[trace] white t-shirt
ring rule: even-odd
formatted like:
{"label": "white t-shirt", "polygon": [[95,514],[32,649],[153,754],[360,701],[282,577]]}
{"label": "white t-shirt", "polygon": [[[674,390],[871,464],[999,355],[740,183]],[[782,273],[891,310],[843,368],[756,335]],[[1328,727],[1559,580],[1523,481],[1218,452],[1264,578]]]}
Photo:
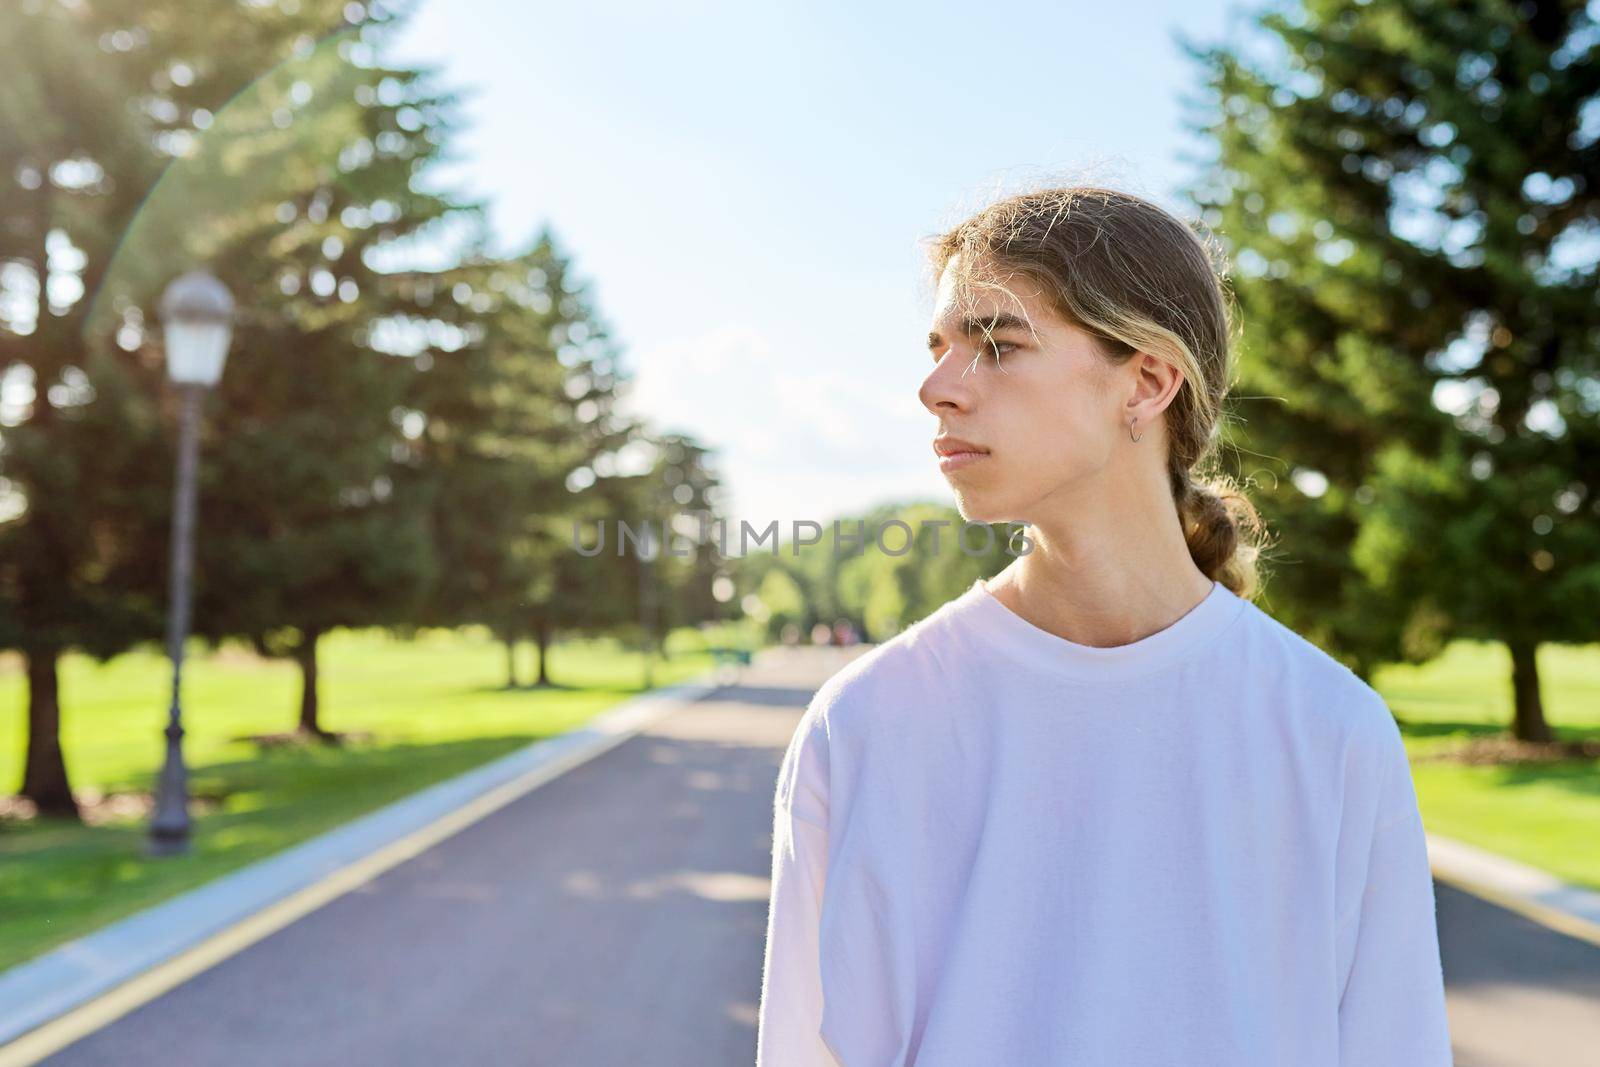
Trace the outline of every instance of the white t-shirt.
{"label": "white t-shirt", "polygon": [[1383,699],[1345,666],[1221,584],[1170,627],[1122,647],[1082,646],[1036,627],[1003,605],[981,582],[841,670],[815,694],[787,748],[776,787],[770,911],[758,1023],[758,1067],[1447,1067],[1452,1063],[1427,845],[1400,732]]}

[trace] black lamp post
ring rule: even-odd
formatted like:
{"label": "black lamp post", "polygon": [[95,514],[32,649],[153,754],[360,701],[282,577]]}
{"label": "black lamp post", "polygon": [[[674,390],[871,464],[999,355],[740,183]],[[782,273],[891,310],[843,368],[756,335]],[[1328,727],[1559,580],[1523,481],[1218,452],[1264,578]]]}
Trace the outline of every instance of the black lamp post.
{"label": "black lamp post", "polygon": [[204,394],[220,379],[231,337],[234,301],[226,287],[210,274],[198,270],[179,277],[168,286],[161,301],[168,373],[181,397],[181,422],[174,497],[167,632],[166,639],[173,670],[165,760],[159,783],[157,807],[150,826],[147,853],[156,856],[186,853],[190,842],[187,771],[183,761],[180,693],[184,644],[188,636],[200,412]]}

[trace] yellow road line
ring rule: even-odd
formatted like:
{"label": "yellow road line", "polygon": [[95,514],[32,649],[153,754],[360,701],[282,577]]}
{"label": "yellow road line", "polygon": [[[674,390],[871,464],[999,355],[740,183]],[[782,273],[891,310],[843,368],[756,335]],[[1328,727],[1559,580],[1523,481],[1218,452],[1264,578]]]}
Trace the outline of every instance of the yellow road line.
{"label": "yellow road line", "polygon": [[1500,891],[1482,882],[1442,870],[1432,865],[1432,873],[1437,880],[1520,915],[1544,927],[1585,942],[1600,947],[1600,925],[1556,908]]}
{"label": "yellow road line", "polygon": [[605,739],[604,743],[559,757],[489,791],[439,819],[346,866],[225,929],[143,973],[0,1047],[0,1067],[27,1067],[103,1027],[336,898],[355,889],[499,809],[574,766],[594,758],[637,733],[657,717],[652,715],[642,726]]}

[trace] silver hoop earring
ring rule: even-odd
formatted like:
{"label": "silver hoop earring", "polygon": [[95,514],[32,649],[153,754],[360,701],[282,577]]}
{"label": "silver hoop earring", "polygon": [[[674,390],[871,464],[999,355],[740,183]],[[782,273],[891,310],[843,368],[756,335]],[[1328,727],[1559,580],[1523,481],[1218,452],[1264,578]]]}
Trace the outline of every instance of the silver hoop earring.
{"label": "silver hoop earring", "polygon": [[1130,437],[1132,441],[1136,443],[1142,439],[1143,434],[1135,436],[1133,433],[1133,428],[1137,420],[1130,421]]}

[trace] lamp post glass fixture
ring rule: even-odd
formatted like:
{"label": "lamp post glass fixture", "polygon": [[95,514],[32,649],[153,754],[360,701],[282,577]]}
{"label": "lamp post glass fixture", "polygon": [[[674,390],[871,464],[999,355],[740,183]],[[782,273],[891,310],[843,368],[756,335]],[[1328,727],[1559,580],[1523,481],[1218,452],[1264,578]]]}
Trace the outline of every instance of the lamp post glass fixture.
{"label": "lamp post glass fixture", "polygon": [[187,773],[182,754],[181,675],[185,641],[188,636],[200,412],[204,394],[219,381],[231,339],[234,301],[226,287],[211,274],[197,270],[175,279],[165,290],[161,303],[168,373],[180,396],[181,416],[174,499],[166,642],[172,665],[172,682],[165,759],[159,783],[157,805],[150,829],[148,852],[153,856],[186,852],[190,841]]}

